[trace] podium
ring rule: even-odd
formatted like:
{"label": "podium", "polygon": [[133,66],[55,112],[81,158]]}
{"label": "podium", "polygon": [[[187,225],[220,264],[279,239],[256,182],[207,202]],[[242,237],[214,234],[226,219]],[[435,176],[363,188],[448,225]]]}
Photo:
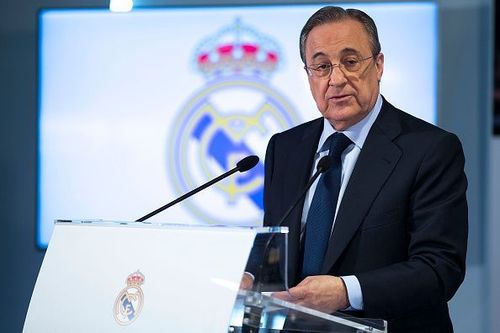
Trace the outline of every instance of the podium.
{"label": "podium", "polygon": [[[166,332],[187,333],[236,332],[249,333],[280,332],[387,332],[386,321],[348,317],[341,313],[328,314],[271,297],[272,291],[287,290],[287,228],[258,228],[140,223],[128,222],[70,220],[57,222],[36,282],[22,332]],[[247,290],[238,289],[244,271],[250,272],[254,278],[253,286]]]}

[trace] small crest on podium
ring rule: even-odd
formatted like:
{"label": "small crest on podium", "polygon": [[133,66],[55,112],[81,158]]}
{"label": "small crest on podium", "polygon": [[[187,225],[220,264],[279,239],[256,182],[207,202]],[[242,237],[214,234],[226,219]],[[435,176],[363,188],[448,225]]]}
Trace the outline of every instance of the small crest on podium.
{"label": "small crest on podium", "polygon": [[144,295],[141,286],[145,281],[145,277],[138,269],[137,271],[129,275],[126,280],[127,286],[121,290],[116,299],[113,312],[114,317],[117,323],[121,325],[128,325],[135,321],[140,314],[144,303]]}

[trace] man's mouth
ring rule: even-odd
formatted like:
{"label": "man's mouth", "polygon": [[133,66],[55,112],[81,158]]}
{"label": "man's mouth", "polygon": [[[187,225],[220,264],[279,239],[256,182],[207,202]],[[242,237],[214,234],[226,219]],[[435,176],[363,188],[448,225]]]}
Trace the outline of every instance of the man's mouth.
{"label": "man's mouth", "polygon": [[341,95],[337,95],[329,97],[329,100],[333,102],[342,102],[347,100],[352,96],[348,94],[343,94]]}

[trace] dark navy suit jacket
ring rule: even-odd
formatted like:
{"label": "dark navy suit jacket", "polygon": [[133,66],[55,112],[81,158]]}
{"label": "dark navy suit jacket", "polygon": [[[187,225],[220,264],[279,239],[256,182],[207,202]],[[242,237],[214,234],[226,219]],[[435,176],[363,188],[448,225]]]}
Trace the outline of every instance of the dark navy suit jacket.
{"label": "dark navy suit jacket", "polygon": [[[370,131],[358,158],[340,205],[321,273],[338,276],[357,275],[363,294],[364,310],[355,315],[372,318],[382,318],[388,320],[390,332],[452,332],[447,304],[464,279],[467,235],[466,177],[464,173],[464,156],[460,141],[456,136],[399,110],[384,99],[381,111]],[[272,136],[268,146],[265,163],[264,225],[276,225],[310,177],[317,145],[323,128],[323,117]],[[289,282],[291,286],[297,284],[302,260],[300,237],[302,205],[300,205],[283,224],[289,227]]]}

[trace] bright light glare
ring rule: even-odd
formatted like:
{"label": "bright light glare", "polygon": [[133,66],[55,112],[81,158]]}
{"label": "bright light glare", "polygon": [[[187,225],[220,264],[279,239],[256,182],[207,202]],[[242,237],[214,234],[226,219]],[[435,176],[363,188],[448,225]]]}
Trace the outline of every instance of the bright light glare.
{"label": "bright light glare", "polygon": [[132,10],[133,6],[133,0],[110,0],[110,11],[115,12],[129,12]]}

